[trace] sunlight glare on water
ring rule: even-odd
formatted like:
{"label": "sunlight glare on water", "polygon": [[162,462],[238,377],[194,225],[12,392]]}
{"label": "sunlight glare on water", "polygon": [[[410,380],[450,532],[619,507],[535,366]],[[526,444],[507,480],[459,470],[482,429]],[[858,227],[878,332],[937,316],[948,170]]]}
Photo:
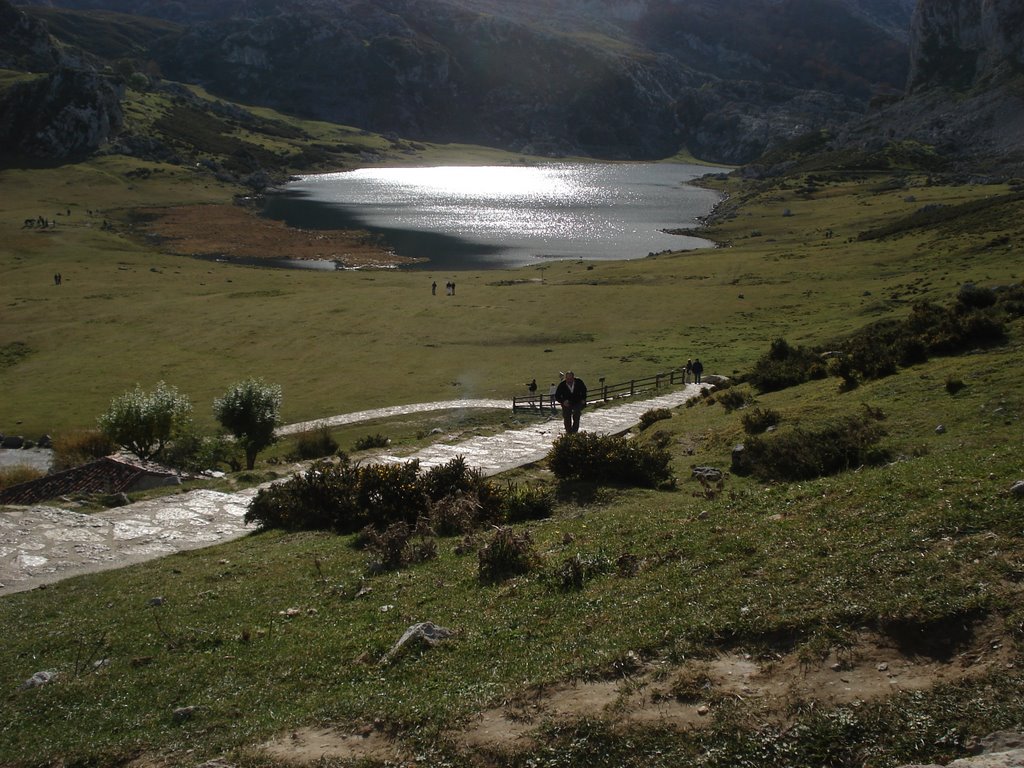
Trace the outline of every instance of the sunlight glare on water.
{"label": "sunlight glare on water", "polygon": [[[698,217],[708,213],[719,197],[714,192],[685,185],[685,181],[720,169],[674,164],[553,163],[536,166],[460,166],[365,169],[304,177],[284,189],[291,195],[324,203],[345,213],[355,225],[381,232],[388,240],[400,240],[399,252],[429,258],[434,265],[474,267],[518,266],[542,259],[586,258],[590,259],[635,258],[662,250],[702,247],[707,241],[665,234],[662,229],[694,226]],[[413,237],[416,232],[439,236],[443,240]]]}

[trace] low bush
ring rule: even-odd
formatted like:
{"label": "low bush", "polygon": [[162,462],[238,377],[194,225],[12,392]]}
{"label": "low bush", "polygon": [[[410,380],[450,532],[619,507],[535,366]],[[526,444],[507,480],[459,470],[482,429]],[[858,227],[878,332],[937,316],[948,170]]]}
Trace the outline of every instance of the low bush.
{"label": "low bush", "polygon": [[261,528],[276,528],[293,531],[302,530],[333,530],[350,533],[362,529],[369,521],[357,501],[360,482],[360,468],[347,462],[336,463],[318,462],[304,472],[295,474],[290,480],[259,489],[245,514],[245,523],[255,523]]}
{"label": "low bush", "polygon": [[554,493],[549,488],[537,485],[523,484],[522,485],[509,482],[502,493],[502,520],[510,523],[549,518],[553,512],[555,501]]}
{"label": "low bush", "polygon": [[473,531],[480,526],[480,514],[481,504],[476,496],[462,493],[457,493],[431,502],[427,514],[429,525],[437,535],[445,536],[464,535]]}
{"label": "low bush", "polygon": [[341,533],[352,533],[370,525],[383,531],[394,523],[403,522],[412,526],[425,519],[441,534],[461,534],[485,524],[508,519],[531,519],[550,515],[554,500],[541,490],[510,485],[505,492],[470,466],[460,457],[421,473],[417,461],[395,464],[352,465],[344,455],[338,463],[322,461],[288,480],[260,490],[246,512],[246,522],[255,522],[262,528],[279,528],[287,530],[331,530]]}
{"label": "low bush", "polygon": [[437,544],[430,529],[420,524],[415,528],[404,522],[396,522],[381,530],[371,526],[364,528],[360,534],[360,543],[368,553],[367,570],[371,575],[391,571],[436,558],[438,553]]}
{"label": "low bush", "polygon": [[479,580],[486,584],[493,584],[514,576],[528,573],[540,563],[540,558],[536,552],[532,538],[528,531],[517,533],[510,527],[502,527],[495,530],[489,540],[478,552]]}
{"label": "low bush", "polygon": [[191,424],[187,429],[181,430],[165,448],[161,460],[165,465],[189,472],[202,472],[224,466],[234,471],[240,470],[242,466],[242,452],[238,443],[226,435],[208,436],[201,435]]}
{"label": "low bush", "polygon": [[577,591],[583,588],[586,583],[597,576],[613,572],[616,568],[616,564],[605,555],[600,552],[595,554],[584,554],[576,553],[568,557],[545,573],[542,580],[555,590],[566,592],[571,591]]}
{"label": "low bush", "polygon": [[953,378],[947,378],[945,385],[946,391],[951,395],[955,395],[966,386],[962,380]]}
{"label": "low bush", "polygon": [[825,365],[820,355],[815,351],[802,347],[794,347],[782,338],[773,341],[768,352],[756,362],[753,369],[746,379],[761,393],[776,391],[800,384],[813,379],[824,378],[827,374]]}
{"label": "low bush", "polygon": [[778,425],[781,419],[779,413],[772,409],[755,408],[741,415],[741,422],[745,433],[752,435],[764,433],[769,427],[773,427]]}
{"label": "low bush", "polygon": [[332,435],[329,427],[325,425],[320,425],[314,431],[302,434],[298,437],[294,456],[299,460],[308,460],[332,456],[338,451],[339,445]]}
{"label": "low bush", "polygon": [[878,422],[877,415],[867,413],[860,416],[852,416],[813,430],[796,429],[790,432],[748,439],[744,447],[744,469],[761,480],[790,481],[805,480],[837,473],[859,466],[883,463],[889,459],[888,453],[876,445],[886,432]]}
{"label": "low bush", "polygon": [[403,521],[413,524],[428,510],[428,498],[418,475],[418,462],[412,461],[399,464],[377,464],[360,467],[358,473],[358,483],[356,493],[356,502],[360,515],[360,522],[364,521],[382,529],[394,522]]}
{"label": "low bush", "polygon": [[734,388],[730,388],[718,393],[715,398],[718,403],[720,403],[727,412],[742,408],[753,403],[754,401],[750,393]]}
{"label": "low bush", "polygon": [[667,420],[672,418],[672,413],[670,409],[664,408],[659,408],[646,411],[640,416],[639,425],[641,431],[645,430],[656,422],[663,420]]}
{"label": "low bush", "polygon": [[357,439],[353,446],[353,451],[360,451],[387,447],[390,443],[390,439],[387,437],[378,433],[374,435],[367,435],[361,438]]}
{"label": "low bush", "polygon": [[549,466],[557,478],[562,481],[573,480],[618,483],[643,487],[660,487],[671,483],[673,478],[670,466],[671,455],[664,445],[646,444],[616,436],[604,436],[589,432],[561,435],[554,443],[548,455]]}

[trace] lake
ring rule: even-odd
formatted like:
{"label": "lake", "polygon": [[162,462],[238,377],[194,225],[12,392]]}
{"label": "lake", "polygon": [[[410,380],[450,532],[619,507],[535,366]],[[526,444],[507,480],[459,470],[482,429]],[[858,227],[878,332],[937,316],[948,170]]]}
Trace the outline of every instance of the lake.
{"label": "lake", "polygon": [[427,258],[429,262],[405,269],[477,269],[516,267],[563,259],[611,260],[640,258],[665,250],[681,250],[711,246],[708,240],[666,233],[661,230],[696,227],[720,199],[719,193],[687,185],[688,180],[727,169],[672,163],[553,163],[534,166],[459,166],[365,169],[303,177],[266,196],[265,215],[302,228],[360,228],[381,234],[400,255]]}

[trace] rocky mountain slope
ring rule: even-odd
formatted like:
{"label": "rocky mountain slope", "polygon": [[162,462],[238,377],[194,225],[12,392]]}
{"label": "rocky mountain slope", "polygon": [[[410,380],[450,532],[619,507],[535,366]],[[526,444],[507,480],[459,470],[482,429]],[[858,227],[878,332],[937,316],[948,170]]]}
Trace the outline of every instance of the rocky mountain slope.
{"label": "rocky mountain slope", "polygon": [[[432,140],[473,142],[538,153],[654,158],[688,148],[699,156],[720,162],[741,162],[806,131],[834,125],[860,113],[873,92],[900,90],[906,78],[906,0],[634,0],[625,3],[608,0],[518,0],[500,4],[490,0],[377,0],[251,0],[152,2],[145,0],[54,0],[40,17],[54,19],[60,9],[113,11],[160,18],[175,25],[143,52],[125,47],[124,56],[157,65],[166,78],[200,83],[223,98],[266,105],[295,114]],[[78,33],[74,43],[97,54],[98,44]]]}
{"label": "rocky mountain slope", "polygon": [[[401,0],[175,0],[54,0],[17,9],[0,0],[0,68],[50,73],[61,68],[114,75],[100,110],[78,104],[68,115],[102,114],[72,155],[117,132],[116,82],[137,73],[201,85],[225,99],[413,138],[479,143],[539,154],[583,154],[613,158],[657,158],[685,149],[711,161],[743,163],[820,131],[831,137],[830,150],[878,152],[893,142],[914,145],[938,167],[959,166],[1006,174],[1021,166],[1024,125],[1024,13],[1019,0],[918,0],[911,19],[911,0]],[[0,108],[0,138],[19,151],[28,148],[18,133],[47,134],[32,121],[57,113],[24,94]],[[16,117],[11,110],[32,109],[36,115]],[[36,143],[33,151],[65,157]],[[67,91],[47,85],[53,98]],[[93,76],[89,89],[106,80]]]}
{"label": "rocky mountain slope", "polygon": [[883,103],[863,120],[853,122],[838,134],[837,145],[876,150],[891,142],[916,143],[932,152],[938,164],[958,169],[1007,176],[1024,176],[1024,5],[1017,0],[919,0],[912,22],[910,72],[906,97]]}

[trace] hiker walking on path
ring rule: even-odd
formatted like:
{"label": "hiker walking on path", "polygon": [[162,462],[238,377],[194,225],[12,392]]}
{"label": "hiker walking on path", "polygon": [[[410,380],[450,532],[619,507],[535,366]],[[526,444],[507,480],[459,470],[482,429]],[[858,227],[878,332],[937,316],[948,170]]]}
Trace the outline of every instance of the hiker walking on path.
{"label": "hiker walking on path", "polygon": [[693,362],[692,369],[694,377],[694,384],[701,384],[701,378],[703,371],[703,366],[699,358]]}
{"label": "hiker walking on path", "polygon": [[690,382],[691,377],[693,370],[693,363],[692,359],[688,359],[685,366],[684,371],[684,384]]}
{"label": "hiker walking on path", "polygon": [[583,380],[576,378],[573,371],[566,371],[564,380],[556,388],[555,398],[560,404],[562,408],[565,431],[570,434],[579,432],[580,414],[586,404],[587,396],[587,388]]}

